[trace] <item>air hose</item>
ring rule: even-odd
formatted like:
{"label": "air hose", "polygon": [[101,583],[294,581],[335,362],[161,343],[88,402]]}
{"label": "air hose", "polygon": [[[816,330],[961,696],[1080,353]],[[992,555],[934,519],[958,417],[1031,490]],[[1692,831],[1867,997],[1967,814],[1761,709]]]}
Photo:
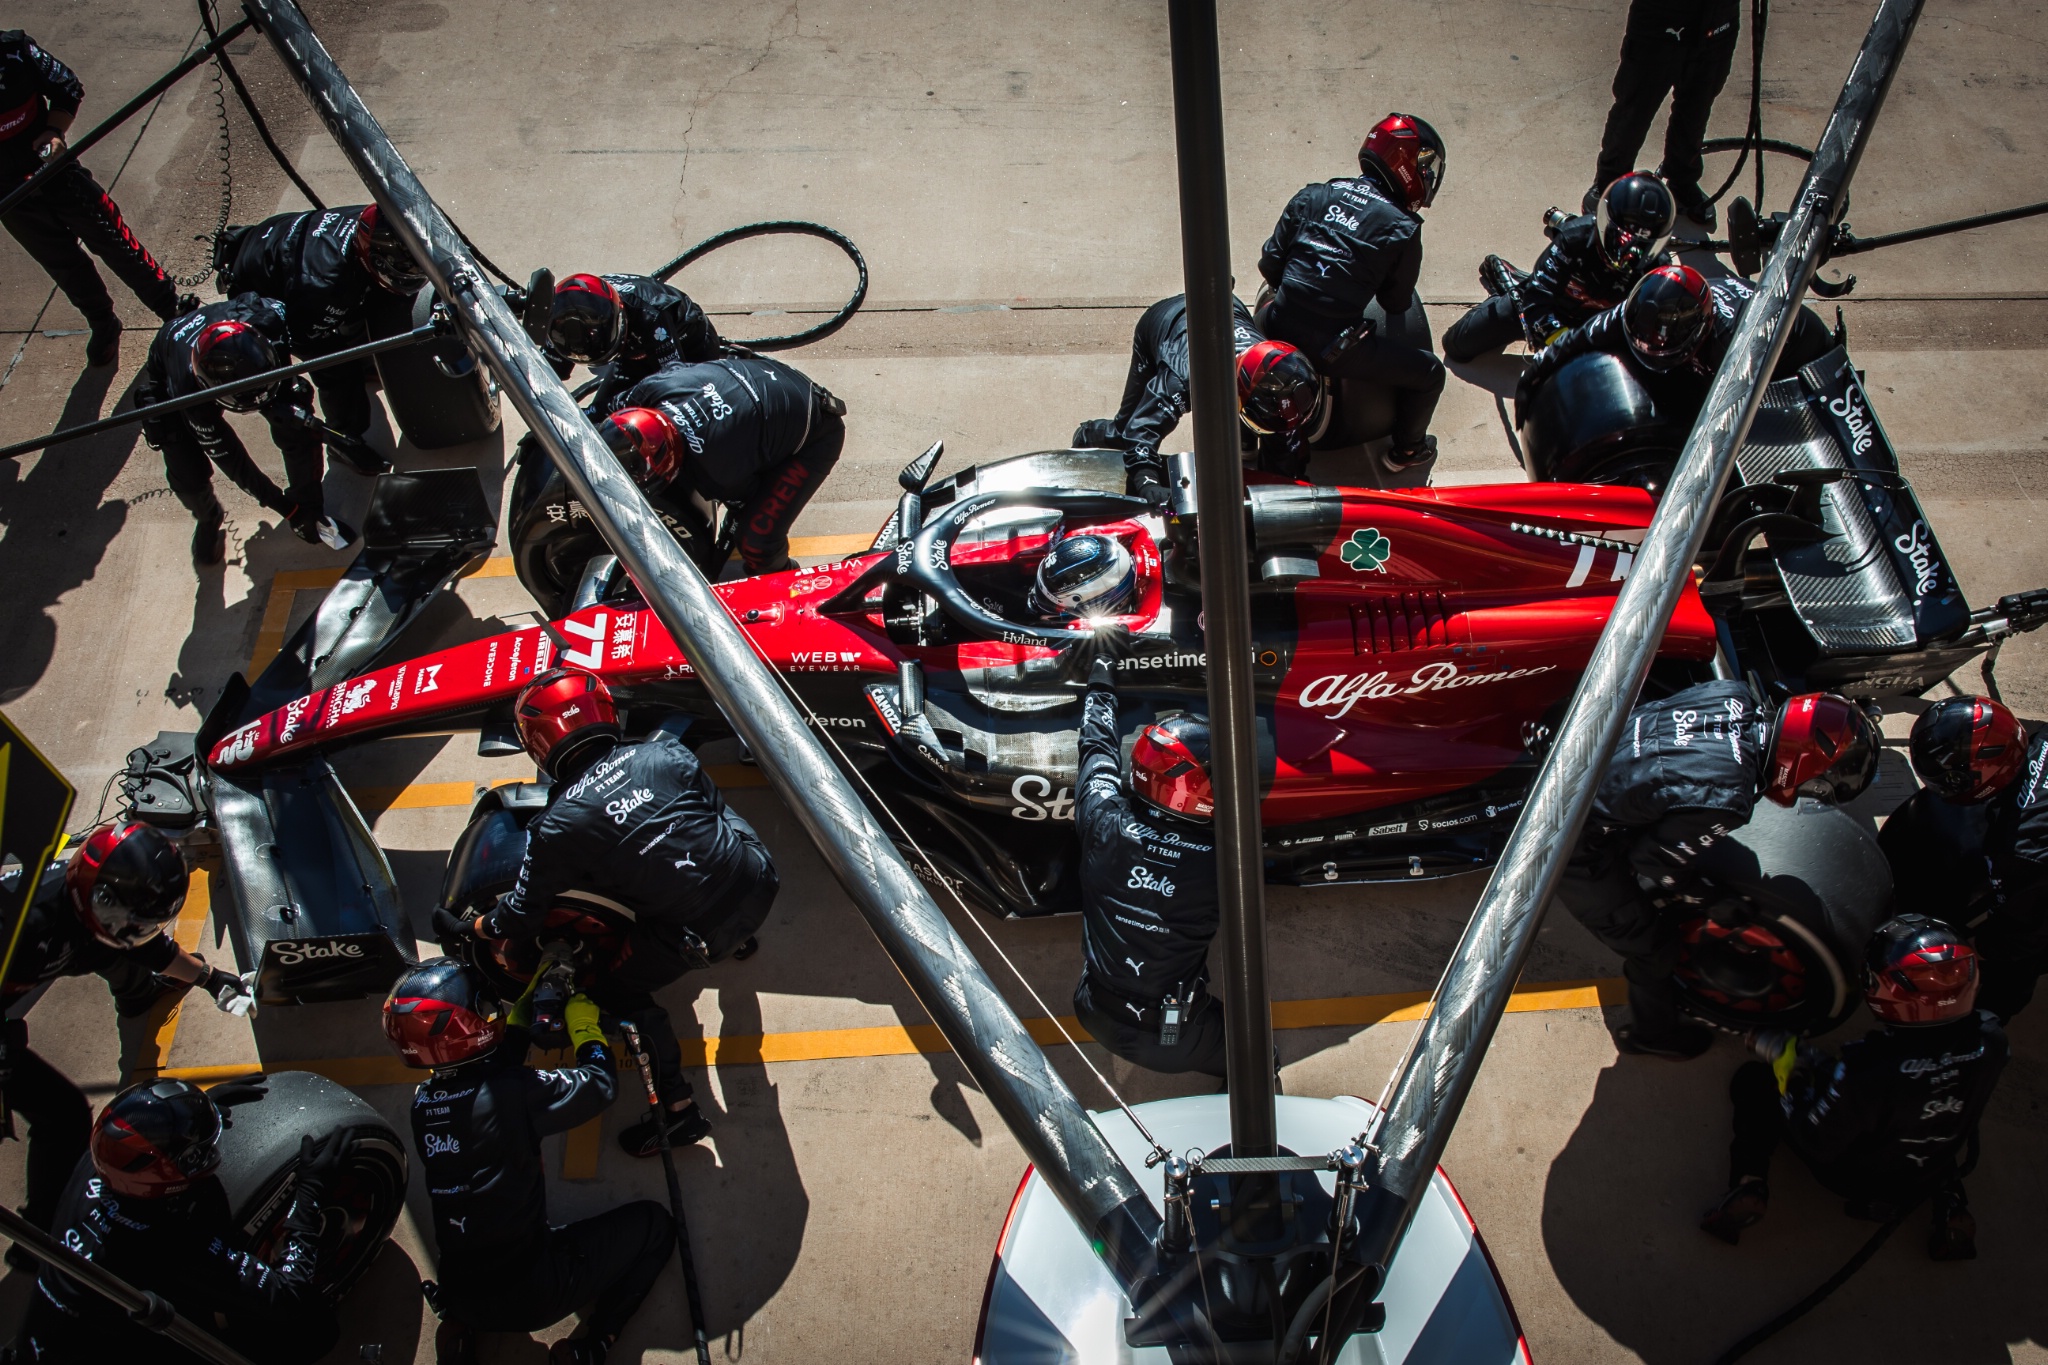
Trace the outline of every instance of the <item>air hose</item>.
{"label": "air hose", "polygon": [[839,248],[854,263],[858,276],[856,288],[844,306],[831,317],[812,327],[784,335],[733,341],[736,345],[760,352],[792,349],[826,338],[841,329],[863,305],[870,284],[864,257],[851,239],[828,226],[801,220],[770,220],[731,228],[716,234],[691,247],[653,273],[654,278],[665,281],[699,259],[724,246],[759,236],[785,234],[819,237]]}

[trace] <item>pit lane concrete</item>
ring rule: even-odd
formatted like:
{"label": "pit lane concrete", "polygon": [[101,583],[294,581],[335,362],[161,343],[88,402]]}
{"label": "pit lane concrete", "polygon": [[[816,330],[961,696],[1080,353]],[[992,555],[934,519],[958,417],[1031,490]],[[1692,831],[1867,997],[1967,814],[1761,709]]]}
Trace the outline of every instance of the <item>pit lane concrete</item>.
{"label": "pit lane concrete", "polygon": [[[1077,421],[1113,409],[1137,312],[1179,285],[1163,12],[1156,4],[886,7],[440,4],[310,4],[321,33],[443,205],[508,270],[646,269],[712,230],[765,217],[810,216],[847,230],[869,255],[874,301],[844,333],[791,359],[850,401],[848,456],[797,530],[813,537],[872,531],[892,499],[894,469],[939,436],[950,467],[1063,442]],[[1836,1266],[1864,1237],[1787,1159],[1769,1222],[1731,1251],[1690,1225],[1720,1184],[1732,1044],[1687,1067],[1615,1056],[1593,1008],[1510,1015],[1445,1159],[1506,1276],[1539,1361],[1703,1360]],[[986,1261],[1022,1160],[955,1062],[937,1054],[719,1065],[698,1075],[719,1127],[683,1178],[719,1348],[731,1359],[959,1360],[968,1354]],[[1450,140],[1451,177],[1429,220],[1425,290],[1438,330],[1478,295],[1473,270],[1485,250],[1532,259],[1543,207],[1574,203],[1589,171],[1623,6],[1528,6],[1481,0],[1462,6],[1224,5],[1237,276],[1249,290],[1259,241],[1295,187],[1348,169],[1360,129],[1388,107],[1429,116]],[[233,562],[196,578],[184,559],[189,527],[148,447],[118,432],[0,471],[0,702],[74,778],[88,813],[107,773],[157,729],[187,729],[256,647],[279,578],[345,561],[300,544],[229,489]],[[2040,417],[2048,226],[2036,221],[1863,257],[1845,315],[1876,402],[1973,601],[2047,582],[2048,424]],[[1984,1258],[1969,1266],[1931,1266],[1910,1227],[1834,1301],[1754,1357],[1980,1362],[2048,1357],[2038,1224],[2048,1209],[2048,1027],[2023,1015],[1973,1184]],[[2042,6],[1961,2],[1929,10],[1857,182],[1853,222],[1867,234],[2028,200],[2048,178]],[[740,786],[733,798],[775,847],[788,886],[757,957],[685,982],[666,996],[686,1035],[731,1038],[920,1024],[916,1007],[771,793]],[[1429,988],[1478,888],[1470,881],[1270,894],[1276,999],[1379,996]],[[81,322],[7,237],[0,241],[0,440],[84,420],[125,393],[147,343],[139,325],[116,371],[83,371]],[[218,207],[207,78],[199,75],[85,159],[173,269],[193,270]],[[457,736],[381,744],[346,756],[421,924],[463,810],[389,795],[527,775]],[[177,58],[197,25],[178,3],[30,1],[9,13],[87,80],[86,124]],[[198,1003],[182,1012],[162,1065],[185,1069],[384,1057],[370,1003],[270,1013],[252,1029]],[[777,330],[842,293],[843,267],[819,244],[755,244],[703,263],[681,280],[733,335]],[[1832,1],[1774,15],[1765,87],[1767,131],[1799,141],[1817,133],[1869,14]],[[119,1036],[104,992],[93,981],[62,983],[34,1012],[35,1043],[101,1096],[155,1054],[155,1026]],[[350,1307],[341,1361],[378,1342],[387,1361],[432,1357],[413,1282],[433,1266],[412,1217]],[[1280,1033],[1290,1092],[1376,1094],[1410,1030],[1392,1021]],[[1440,482],[1517,478],[1495,406],[1512,363],[1461,371],[1440,408]],[[554,1185],[558,1217],[662,1192],[658,1168],[619,1157],[609,1135],[638,1111],[631,1098],[549,1160],[596,1176]],[[363,196],[258,39],[237,55],[282,141],[330,203]],[[428,614],[408,649],[484,634],[532,607],[513,578],[476,576]],[[994,928],[1052,1012],[1064,1013],[1077,959],[1075,922]],[[235,222],[299,205],[235,113]],[[1561,914],[1543,930],[1529,982],[1607,977],[1614,963]],[[651,1361],[687,1358],[682,1297],[671,1273],[625,1343]],[[2048,718],[2048,655],[2034,636],[2006,650],[2000,676],[2023,716]],[[412,468],[474,461],[495,499],[513,426],[470,451],[400,454]],[[1116,1065],[1109,1074],[1135,1100],[1187,1089]],[[1740,59],[1714,131],[1739,131],[1748,79]],[[327,486],[343,513],[361,508],[367,485],[342,471]],[[1087,1101],[1101,1102],[1068,1048],[1052,1053]],[[487,1359],[535,1362],[540,1348],[502,1338]],[[405,1091],[374,1084],[363,1093],[397,1118]],[[15,1198],[22,1151],[6,1145],[0,1179]],[[28,1285],[8,1275],[0,1304],[17,1312]],[[214,925],[187,926],[218,957]],[[1047,1013],[1005,981],[1026,1016]]]}

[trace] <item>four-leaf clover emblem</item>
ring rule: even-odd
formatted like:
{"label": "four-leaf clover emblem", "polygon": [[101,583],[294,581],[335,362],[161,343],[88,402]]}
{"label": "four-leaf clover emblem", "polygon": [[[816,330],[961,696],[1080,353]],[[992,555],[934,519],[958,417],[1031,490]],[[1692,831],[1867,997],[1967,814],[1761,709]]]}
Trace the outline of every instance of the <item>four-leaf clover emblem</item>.
{"label": "four-leaf clover emblem", "polygon": [[1380,534],[1377,529],[1369,527],[1355,531],[1341,546],[1341,555],[1344,562],[1358,572],[1374,571],[1385,572],[1385,565],[1391,556],[1391,544],[1388,538]]}

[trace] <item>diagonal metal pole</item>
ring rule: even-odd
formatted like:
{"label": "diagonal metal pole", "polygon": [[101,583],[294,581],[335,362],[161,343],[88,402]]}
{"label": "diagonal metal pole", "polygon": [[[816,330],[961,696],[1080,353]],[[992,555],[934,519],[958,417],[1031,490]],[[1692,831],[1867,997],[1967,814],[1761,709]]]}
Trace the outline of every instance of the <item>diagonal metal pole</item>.
{"label": "diagonal metal pole", "polygon": [[1433,1008],[1410,1047],[1377,1128],[1356,1260],[1384,1274],[1442,1155],[1625,721],[1628,699],[1636,696],[1688,578],[1709,521],[1811,277],[1824,258],[1847,203],[1846,191],[1922,8],[1923,0],[1882,0],[1813,158],[1793,210],[1767,262],[1638,556],[1509,841],[1438,988]]}
{"label": "diagonal metal pole", "polygon": [[669,534],[480,269],[474,257],[358,97],[293,0],[248,0],[282,60],[449,308],[464,339],[491,370],[728,718],[806,831],[920,1002],[1038,1171],[1135,1302],[1143,1296],[1161,1216],[819,743],[715,593]]}

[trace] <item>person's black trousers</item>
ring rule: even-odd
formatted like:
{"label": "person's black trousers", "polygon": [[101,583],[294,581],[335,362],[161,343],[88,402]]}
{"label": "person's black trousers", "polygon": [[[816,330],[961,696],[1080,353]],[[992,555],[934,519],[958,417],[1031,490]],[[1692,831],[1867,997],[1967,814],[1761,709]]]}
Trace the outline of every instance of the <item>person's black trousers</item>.
{"label": "person's black trousers", "polygon": [[1484,354],[1502,349],[1511,343],[1526,340],[1520,316],[1510,297],[1503,295],[1490,298],[1472,308],[1444,332],[1442,342],[1445,359],[1461,363],[1469,362]]}
{"label": "person's black trousers", "polygon": [[674,1250],[675,1226],[668,1208],[644,1199],[623,1205],[588,1219],[551,1229],[538,1253],[484,1268],[443,1261],[437,1306],[442,1316],[481,1331],[530,1332],[545,1328],[582,1309],[588,1336],[616,1338],[643,1302]]}
{"label": "person's black trousers", "polygon": [[1421,445],[1444,387],[1446,372],[1440,359],[1427,350],[1397,343],[1378,335],[1364,336],[1335,358],[1327,354],[1335,340],[1353,322],[1290,304],[1283,289],[1264,316],[1266,335],[1297,347],[1321,373],[1339,378],[1387,385],[1397,390],[1392,438],[1395,450],[1411,450]]}
{"label": "person's black trousers", "polygon": [[1674,917],[1666,916],[1645,900],[1627,863],[1617,853],[1588,849],[1571,858],[1555,894],[1594,937],[1622,957],[1635,1039],[1653,1045],[1672,1038],[1687,1022],[1681,994],[1672,979],[1680,954]]}
{"label": "person's black trousers", "polygon": [[1115,1056],[1149,1070],[1165,1074],[1197,1072],[1221,1078],[1226,1075],[1225,1027],[1222,1012],[1212,995],[1200,995],[1183,1024],[1177,1044],[1161,1045],[1155,1003],[1151,1001],[1148,1026],[1136,1026],[1122,997],[1094,988],[1085,972],[1072,997],[1080,1022],[1093,1038]]}
{"label": "person's black trousers", "polygon": [[1633,169],[1649,128],[1668,93],[1672,100],[1661,170],[1666,179],[1677,188],[1697,188],[1703,171],[1702,146],[1712,107],[1728,76],[1739,33],[1739,7],[1735,0],[1632,0],[1612,91],[1613,101],[1604,128],[1594,181],[1602,187]]}
{"label": "person's black trousers", "polygon": [[48,1231],[73,1172],[87,1151],[93,1111],[83,1091],[27,1045],[26,1021],[14,1020],[5,1025],[11,1071],[5,1086],[6,1103],[29,1128],[25,1169],[26,1199],[20,1212],[38,1227]]}
{"label": "person's black trousers", "polygon": [[89,322],[113,317],[115,309],[105,284],[86,252],[97,255],[135,296],[165,321],[176,313],[177,286],[125,223],[119,208],[83,165],[75,162],[3,218],[5,227]]}
{"label": "person's black trousers", "polygon": [[788,529],[835,466],[845,443],[844,419],[821,408],[814,415],[810,433],[804,444],[781,464],[768,472],[738,514],[741,524],[737,545],[749,574],[782,565],[788,558]]}
{"label": "person's black trousers", "polygon": [[2030,923],[2016,916],[1994,915],[1974,937],[1974,944],[1980,955],[1980,984],[1976,1006],[1992,1013],[2005,1023],[2031,1002],[2039,979],[2048,968],[2048,918]]}
{"label": "person's black trousers", "polygon": [[[321,413],[326,423],[341,434],[358,438],[364,438],[370,429],[373,414],[372,401],[366,386],[371,370],[371,361],[357,360],[312,372],[310,377],[318,394]],[[363,343],[368,337],[338,340],[326,349],[308,354],[306,360]]]}

